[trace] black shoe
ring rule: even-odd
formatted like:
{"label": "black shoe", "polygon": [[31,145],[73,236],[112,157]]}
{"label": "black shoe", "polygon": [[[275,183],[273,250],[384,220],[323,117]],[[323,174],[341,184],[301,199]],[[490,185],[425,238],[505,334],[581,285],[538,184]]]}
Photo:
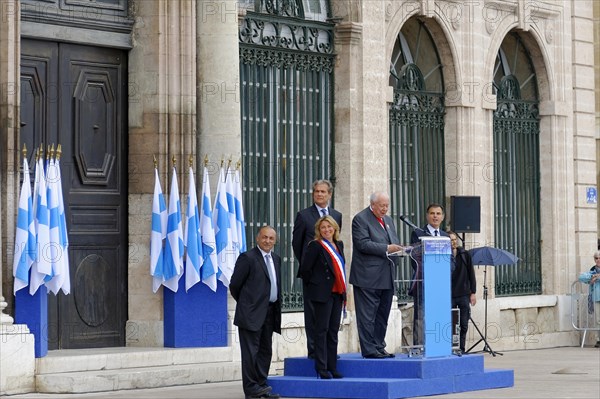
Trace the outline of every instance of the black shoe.
{"label": "black shoe", "polygon": [[381,353],[377,352],[377,353],[366,355],[362,356],[365,358],[370,359],[381,359],[389,357]]}
{"label": "black shoe", "polygon": [[390,358],[394,358],[395,356],[396,355],[388,352],[384,349],[383,349],[379,352],[386,357]]}
{"label": "black shoe", "polygon": [[282,397],[278,394],[273,392],[269,392],[259,397],[262,398],[271,398],[276,399]]}
{"label": "black shoe", "polygon": [[330,379],[332,378],[330,374],[327,370],[317,370],[317,378],[320,379]]}
{"label": "black shoe", "polygon": [[594,346],[596,348],[600,348],[600,339],[599,342],[598,340]]}
{"label": "black shoe", "polygon": [[260,387],[260,389],[253,393],[245,396],[246,399],[253,399],[266,397],[263,395],[266,395],[270,393],[272,389],[270,386],[263,386],[265,387]]}
{"label": "black shoe", "polygon": [[343,375],[336,370],[329,370],[329,372],[334,379],[339,379],[343,378]]}

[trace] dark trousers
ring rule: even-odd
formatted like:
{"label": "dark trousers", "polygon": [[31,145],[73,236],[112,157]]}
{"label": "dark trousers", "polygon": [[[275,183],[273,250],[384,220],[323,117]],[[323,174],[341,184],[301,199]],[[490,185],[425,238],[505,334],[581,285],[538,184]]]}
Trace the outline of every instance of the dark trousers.
{"label": "dark trousers", "polygon": [[[465,345],[468,328],[468,324],[470,317],[470,294],[465,296],[455,297],[452,298],[452,308],[458,308],[460,312],[459,324],[460,326],[460,339],[459,343],[461,352],[465,352]],[[453,322],[453,325],[456,325],[456,322]]]}
{"label": "dark trousers", "polygon": [[[315,315],[315,311],[313,307],[313,302],[309,300],[304,295],[304,314],[305,328],[307,343],[307,354],[310,359],[314,357]],[[306,286],[307,284],[303,282],[303,292],[306,292]]]}
{"label": "dark trousers", "polygon": [[274,306],[270,304],[265,321],[260,330],[255,331],[239,328],[239,334],[241,353],[242,380],[244,393],[248,396],[254,394],[266,385],[268,375],[272,356],[272,340],[274,320]]}
{"label": "dark trousers", "polygon": [[330,299],[326,302],[321,302],[311,301],[315,312],[314,359],[315,357],[315,370],[324,370],[337,371],[337,357],[338,333],[340,325],[342,306],[342,295],[332,293]]}
{"label": "dark trousers", "polygon": [[363,356],[373,355],[385,349],[385,337],[393,296],[394,289],[371,289],[354,286],[354,295],[358,330],[361,352]]}
{"label": "dark trousers", "polygon": [[422,291],[422,285],[419,281],[417,288],[413,292],[413,298],[414,302],[413,307],[413,345],[423,345],[424,341],[423,317],[424,307]]}

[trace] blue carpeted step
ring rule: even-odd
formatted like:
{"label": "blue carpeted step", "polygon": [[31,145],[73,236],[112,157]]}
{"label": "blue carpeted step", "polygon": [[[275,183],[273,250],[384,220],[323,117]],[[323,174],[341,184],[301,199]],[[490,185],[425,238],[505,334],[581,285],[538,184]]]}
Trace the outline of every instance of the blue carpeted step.
{"label": "blue carpeted step", "polygon": [[[483,355],[468,355],[460,357],[454,356],[435,358],[411,358],[401,353],[394,358],[380,359],[364,359],[360,354],[354,353],[352,354],[341,354],[337,363],[338,369],[344,376],[366,378],[427,378],[444,377],[448,375],[457,375],[481,373],[484,369]],[[316,375],[313,359],[301,358],[286,358],[284,362],[284,376],[300,376],[311,377]]]}
{"label": "blue carpeted step", "polygon": [[323,398],[366,399],[387,399],[440,394],[453,392],[453,378],[431,378],[425,383],[420,379],[410,379],[346,378],[335,380],[320,380],[309,377],[291,377],[284,376],[269,378],[269,384],[273,387],[273,391],[284,397]]}
{"label": "blue carpeted step", "polygon": [[358,354],[343,354],[338,361],[338,369],[345,377],[341,379],[320,380],[316,378],[313,361],[305,358],[285,358],[285,376],[268,378],[274,391],[285,397],[325,398],[366,399],[391,399],[443,394],[514,386],[514,370],[483,370],[483,355],[454,356],[435,358],[412,358],[402,355],[389,359],[364,359]]}

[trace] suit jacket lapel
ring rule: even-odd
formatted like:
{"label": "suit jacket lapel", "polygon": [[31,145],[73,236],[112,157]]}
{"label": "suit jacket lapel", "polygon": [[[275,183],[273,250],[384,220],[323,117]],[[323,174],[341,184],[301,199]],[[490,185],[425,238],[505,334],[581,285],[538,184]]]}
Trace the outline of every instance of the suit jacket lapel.
{"label": "suit jacket lapel", "polygon": [[262,265],[262,268],[268,279],[270,279],[269,275],[268,266],[260,249],[256,248],[255,254],[258,259],[260,265]]}

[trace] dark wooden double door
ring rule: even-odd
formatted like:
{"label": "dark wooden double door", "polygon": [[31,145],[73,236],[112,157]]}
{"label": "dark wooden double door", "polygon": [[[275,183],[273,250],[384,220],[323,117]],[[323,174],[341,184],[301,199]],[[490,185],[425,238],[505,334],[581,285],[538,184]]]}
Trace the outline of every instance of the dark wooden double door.
{"label": "dark wooden double door", "polygon": [[54,143],[62,146],[61,166],[62,184],[69,236],[71,295],[49,294],[48,331],[49,349],[58,349],[121,346],[125,344],[125,325],[127,318],[127,272],[128,250],[127,227],[127,149],[126,145],[127,113],[127,72],[126,53],[120,50],[32,40],[21,40],[21,147],[24,142],[29,150],[30,165],[34,165],[33,148]]}

